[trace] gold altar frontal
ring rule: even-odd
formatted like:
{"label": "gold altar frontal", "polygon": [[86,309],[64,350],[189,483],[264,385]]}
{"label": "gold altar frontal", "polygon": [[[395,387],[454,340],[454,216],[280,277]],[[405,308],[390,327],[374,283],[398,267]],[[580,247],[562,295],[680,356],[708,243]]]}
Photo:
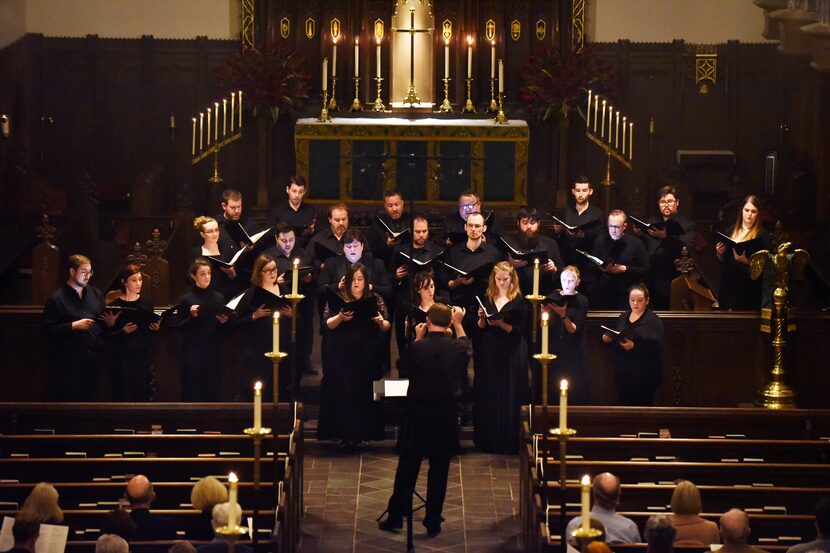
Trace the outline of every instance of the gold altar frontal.
{"label": "gold altar frontal", "polygon": [[385,190],[398,189],[407,197],[440,205],[456,203],[460,191],[473,189],[490,205],[516,206],[526,203],[529,128],[526,121],[512,120],[507,124],[494,124],[492,119],[440,119],[436,118],[408,119],[396,117],[342,117],[324,123],[312,118],[298,119],[295,132],[295,145],[298,174],[308,179],[312,200],[343,200],[357,203],[379,201]]}

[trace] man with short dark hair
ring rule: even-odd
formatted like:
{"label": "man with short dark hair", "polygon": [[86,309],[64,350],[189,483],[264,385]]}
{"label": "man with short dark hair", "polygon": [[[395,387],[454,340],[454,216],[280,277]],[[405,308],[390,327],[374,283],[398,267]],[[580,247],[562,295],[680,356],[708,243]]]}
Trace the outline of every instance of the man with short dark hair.
{"label": "man with short dark hair", "polygon": [[669,518],[664,515],[653,515],[647,520],[644,531],[644,535],[647,545],[647,553],[672,553],[674,542],[677,532]]}
{"label": "man with short dark hair", "polygon": [[819,501],[816,507],[815,516],[815,524],[817,535],[816,539],[810,542],[796,545],[789,548],[786,553],[808,553],[814,551],[830,552],[830,497],[823,497]]}
{"label": "man with short dark hair", "polygon": [[243,199],[241,191],[231,188],[223,190],[221,206],[222,212],[215,217],[220,230],[219,240],[231,254],[235,253],[240,247],[249,251],[242,256],[233,267],[238,277],[232,280],[228,294],[234,296],[246,289],[251,279],[255,257],[249,252],[254,248],[245,235],[251,236],[256,233],[256,224],[248,217],[243,214]]}
{"label": "man with short dark hair", "polygon": [[[396,190],[391,190],[384,193],[383,212],[379,213],[370,225],[367,237],[369,247],[374,258],[381,260],[389,269],[393,261],[392,255],[395,247],[410,240],[408,231],[410,224],[409,217],[404,214],[405,203],[400,192]],[[405,233],[395,238],[390,232],[395,233]]]}
{"label": "man with short dark hair", "polygon": [[480,197],[477,193],[471,190],[464,190],[459,194],[457,211],[447,216],[444,221],[440,237],[440,245],[450,248],[464,242],[466,220],[471,213],[480,213],[484,215],[486,228],[482,236],[484,242],[498,235],[500,231],[497,218],[494,212],[484,214]]}
{"label": "man with short dark hair", "polygon": [[328,211],[328,215],[329,227],[321,230],[311,238],[306,249],[313,259],[315,268],[319,270],[323,268],[328,259],[331,259],[343,254],[343,236],[349,228],[349,213],[348,206],[344,203],[340,202],[331,206]]}
{"label": "man with short dark hair", "polygon": [[757,548],[748,544],[748,539],[751,533],[749,518],[745,512],[736,508],[732,508],[721,516],[719,522],[719,530],[723,546],[718,550],[723,553],[766,553],[764,549]]}
{"label": "man with short dark hair", "polygon": [[286,223],[294,229],[296,241],[299,246],[305,249],[308,243],[317,230],[318,209],[304,201],[308,188],[306,181],[302,176],[293,176],[285,187],[286,201],[272,208],[267,225],[273,228],[279,223]]}
{"label": "man with short dark hair", "polygon": [[600,266],[593,264],[594,275],[599,272],[595,294],[596,298],[589,298],[592,307],[610,309],[628,309],[628,290],[632,285],[645,280],[649,270],[649,259],[644,244],[635,237],[624,234],[627,227],[627,217],[624,211],[616,209],[610,212],[607,221],[607,233],[597,239],[591,253],[605,263]]}
{"label": "man with short dark hair", "polygon": [[[392,531],[402,528],[402,520],[410,507],[423,456],[429,458],[429,466],[425,516],[423,522],[429,537],[434,537],[441,532],[442,512],[451,457],[459,450],[458,402],[463,393],[467,365],[472,354],[472,347],[461,323],[464,317],[464,310],[436,302],[428,311],[426,323],[419,324],[415,331],[416,337],[407,361],[410,380],[406,401],[405,418],[399,442],[400,455],[395,477],[394,489],[389,501],[387,518],[379,523],[380,530]],[[450,332],[450,325],[456,333],[454,338]]]}
{"label": "man with short dark hair", "polygon": [[[604,525],[606,532],[606,542],[610,544],[617,543],[640,543],[640,534],[636,524],[630,519],[616,513],[616,509],[619,504],[621,487],[619,478],[609,472],[598,474],[593,480],[592,491],[594,502],[590,512],[591,520],[597,519]],[[566,532],[569,540],[573,541],[572,532],[581,525],[581,516],[573,519],[568,523]]]}
{"label": "man with short dark hair", "polygon": [[131,510],[130,514],[132,521],[137,525],[132,538],[136,541],[172,540],[176,538],[176,529],[173,519],[150,513],[150,508],[156,497],[152,484],[146,476],[139,474],[134,476],[127,482],[125,496],[130,505]]}
{"label": "man with short dark hair", "polygon": [[40,523],[16,519],[13,524],[12,531],[15,546],[6,553],[35,553],[35,544],[38,538],[39,534]]}

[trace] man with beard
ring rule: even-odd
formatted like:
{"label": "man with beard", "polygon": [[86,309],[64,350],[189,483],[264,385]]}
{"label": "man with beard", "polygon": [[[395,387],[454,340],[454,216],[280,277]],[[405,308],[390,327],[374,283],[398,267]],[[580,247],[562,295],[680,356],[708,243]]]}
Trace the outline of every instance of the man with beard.
{"label": "man with beard", "polygon": [[[246,248],[250,251],[254,246],[247,241],[245,234],[249,236],[256,233],[256,225],[251,219],[243,215],[243,200],[241,192],[232,188],[228,188],[223,192],[221,206],[222,211],[216,218],[220,231],[219,244],[225,244],[229,250],[236,251],[237,248]],[[250,281],[254,261],[256,256],[246,252],[233,267],[237,273],[237,278],[233,279],[229,294],[233,296],[245,289]]]}
{"label": "man with beard", "polygon": [[393,190],[384,193],[384,211],[378,214],[370,226],[368,233],[368,243],[374,258],[382,261],[389,269],[392,265],[393,261],[392,253],[396,246],[401,245],[409,241],[409,232],[410,222],[408,217],[404,215],[404,207],[405,203],[399,191]]}
{"label": "man with beard", "polygon": [[669,309],[670,303],[671,281],[680,275],[673,262],[681,256],[683,246],[691,249],[695,234],[695,222],[678,213],[679,201],[676,188],[667,184],[658,191],[658,208],[661,213],[648,219],[649,227],[634,222],[633,233],[643,241],[649,254],[651,270],[651,302],[654,309]]}
{"label": "man with beard", "polygon": [[538,252],[539,256],[548,258],[546,262],[540,262],[540,274],[539,291],[540,295],[546,295],[553,290],[558,279],[557,272],[562,263],[559,247],[555,240],[540,234],[540,221],[536,208],[525,206],[518,211],[516,218],[517,224],[517,231],[514,238],[508,242],[507,259],[516,269],[519,279],[522,295],[532,294],[534,263],[530,260],[513,258],[510,247],[523,253],[530,252]]}
{"label": "man with beard", "polygon": [[565,263],[577,266],[583,275],[581,289],[590,297],[593,293],[596,277],[590,262],[580,255],[576,250],[591,252],[597,238],[602,235],[604,217],[601,209],[591,204],[590,199],[593,193],[593,187],[588,177],[580,175],[575,178],[571,192],[574,199],[574,205],[566,207],[563,214],[563,222],[571,228],[567,228],[558,222],[554,221],[554,231]]}
{"label": "man with beard", "polygon": [[329,228],[322,230],[312,237],[307,248],[308,253],[312,256],[315,268],[320,270],[327,260],[343,254],[343,236],[349,227],[349,216],[348,207],[343,203],[337,203],[329,208],[328,213]]}

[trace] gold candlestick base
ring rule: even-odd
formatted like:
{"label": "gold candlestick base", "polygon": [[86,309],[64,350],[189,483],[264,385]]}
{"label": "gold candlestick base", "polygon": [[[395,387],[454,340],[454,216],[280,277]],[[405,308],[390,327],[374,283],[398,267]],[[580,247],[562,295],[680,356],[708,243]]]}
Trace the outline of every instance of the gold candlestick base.
{"label": "gold candlestick base", "polygon": [[560,439],[566,439],[574,436],[578,433],[575,429],[567,428],[563,429],[558,427],[556,428],[551,428],[549,431],[550,434]]}
{"label": "gold candlestick base", "polygon": [[491,98],[488,106],[486,111],[490,113],[494,113],[498,111],[498,104],[496,103],[495,94],[494,90],[495,90],[494,84],[496,79],[492,78],[490,80],[490,86]]}
{"label": "gold candlestick base", "polygon": [[463,109],[464,112],[475,113],[476,111],[471,99],[471,85],[472,79],[467,77],[466,82],[467,97],[465,105]]}
{"label": "gold candlestick base", "polygon": [[415,104],[420,104],[420,100],[415,88],[414,83],[410,82],[409,88],[406,96],[403,103],[409,103],[411,108]]}
{"label": "gold candlestick base", "polygon": [[503,96],[504,98],[503,92],[499,94],[498,108],[498,112],[496,118],[494,119],[494,123],[499,124],[507,124],[508,120],[503,110]]}
{"label": "gold candlestick base", "polygon": [[445,97],[439,109],[439,112],[444,113],[452,112],[453,110],[448,98],[448,86],[450,79],[448,78],[444,78],[444,93]]}
{"label": "gold candlestick base", "polygon": [[360,77],[354,77],[355,87],[355,92],[353,101],[350,108],[350,112],[355,112],[362,111],[363,107],[359,99],[359,85]]}
{"label": "gold candlestick base", "polygon": [[261,437],[270,434],[272,429],[268,427],[262,427],[258,430],[252,427],[250,428],[245,428],[243,431],[244,434],[251,436],[255,438]]}
{"label": "gold candlestick base", "polygon": [[223,526],[215,529],[215,532],[218,534],[229,537],[239,537],[244,535],[248,533],[248,528],[238,525],[233,526]]}
{"label": "gold candlestick base", "polygon": [[595,540],[604,534],[600,529],[593,528],[583,529],[581,526],[570,534],[578,540]]}
{"label": "gold candlestick base", "polygon": [[383,78],[379,77],[375,79],[377,82],[377,96],[375,101],[373,105],[373,111],[385,111],[386,108],[381,98],[381,89]]}
{"label": "gold candlestick base", "polygon": [[322,109],[320,115],[317,119],[318,122],[330,122],[331,118],[329,114],[327,109],[328,101],[327,91],[323,89],[323,96]]}
{"label": "gold candlestick base", "polygon": [[338,104],[336,98],[336,87],[337,77],[332,76],[332,81],[331,98],[328,105],[328,112],[335,112],[339,110]]}

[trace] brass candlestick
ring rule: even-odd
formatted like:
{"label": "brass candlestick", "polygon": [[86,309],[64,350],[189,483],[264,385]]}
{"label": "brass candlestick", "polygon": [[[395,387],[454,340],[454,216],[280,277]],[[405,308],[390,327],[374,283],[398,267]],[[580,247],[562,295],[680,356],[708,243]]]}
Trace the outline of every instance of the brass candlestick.
{"label": "brass candlestick", "polygon": [[547,296],[541,295],[535,295],[529,294],[524,297],[531,302],[532,308],[532,341],[534,344],[537,342],[538,330],[538,319],[539,307],[541,303]]}
{"label": "brass candlestick", "polygon": [[219,148],[216,148],[214,152],[213,175],[209,180],[209,182],[214,183],[221,183],[224,181],[219,174]]}
{"label": "brass candlestick", "polygon": [[498,108],[498,112],[496,118],[494,119],[494,123],[499,124],[507,124],[508,120],[505,115],[503,109],[503,102],[504,94],[499,92]]}
{"label": "brass candlestick", "polygon": [[441,80],[443,80],[444,84],[444,93],[445,97],[439,109],[439,112],[444,113],[452,112],[453,110],[448,98],[448,85],[450,80],[449,78],[445,78]]}
{"label": "brass candlestick", "polygon": [[491,77],[490,82],[490,90],[491,96],[489,104],[486,111],[490,113],[494,113],[498,111],[498,106],[495,99],[495,86],[494,88],[495,79]]}
{"label": "brass candlestick", "polygon": [[323,96],[322,107],[320,115],[317,119],[318,122],[330,122],[331,118],[329,114],[327,109],[328,101],[327,90],[323,89]]}
{"label": "brass candlestick", "polygon": [[465,105],[463,109],[464,112],[475,113],[475,108],[471,100],[471,86],[472,78],[466,78],[466,85],[467,97]]}
{"label": "brass candlestick", "polygon": [[332,83],[331,98],[328,105],[328,111],[335,112],[339,110],[339,108],[336,99],[336,87],[337,77],[332,75]]}
{"label": "brass candlestick", "polygon": [[383,78],[379,77],[376,77],[377,85],[377,96],[373,106],[373,111],[385,111],[386,108],[381,98],[382,84]]}
{"label": "brass candlestick", "polygon": [[261,444],[263,437],[271,433],[271,428],[267,427],[261,427],[258,431],[254,428],[250,427],[243,430],[244,433],[252,437],[254,444],[254,485],[255,489],[258,489],[261,481],[260,472]]}
{"label": "brass candlestick", "polygon": [[297,352],[297,323],[298,303],[306,297],[304,294],[297,293],[299,294],[288,294],[284,296],[290,301],[292,306],[291,331],[291,339],[292,349],[295,353],[293,357],[291,376],[291,380],[292,401],[296,396],[295,384],[297,383],[296,366],[298,357]]}
{"label": "brass candlestick", "polygon": [[601,182],[601,185],[608,187],[611,187],[615,185],[614,181],[611,174],[611,150],[609,146],[606,150],[606,173],[604,178]]}
{"label": "brass candlestick", "polygon": [[272,360],[273,376],[273,403],[275,408],[279,401],[279,364],[289,355],[284,352],[275,352],[273,351],[264,353],[264,356]]}
{"label": "brass candlestick", "polygon": [[359,97],[359,85],[360,77],[354,77],[354,82],[355,92],[353,101],[350,108],[350,112],[355,112],[362,111],[363,107],[360,102]]}

